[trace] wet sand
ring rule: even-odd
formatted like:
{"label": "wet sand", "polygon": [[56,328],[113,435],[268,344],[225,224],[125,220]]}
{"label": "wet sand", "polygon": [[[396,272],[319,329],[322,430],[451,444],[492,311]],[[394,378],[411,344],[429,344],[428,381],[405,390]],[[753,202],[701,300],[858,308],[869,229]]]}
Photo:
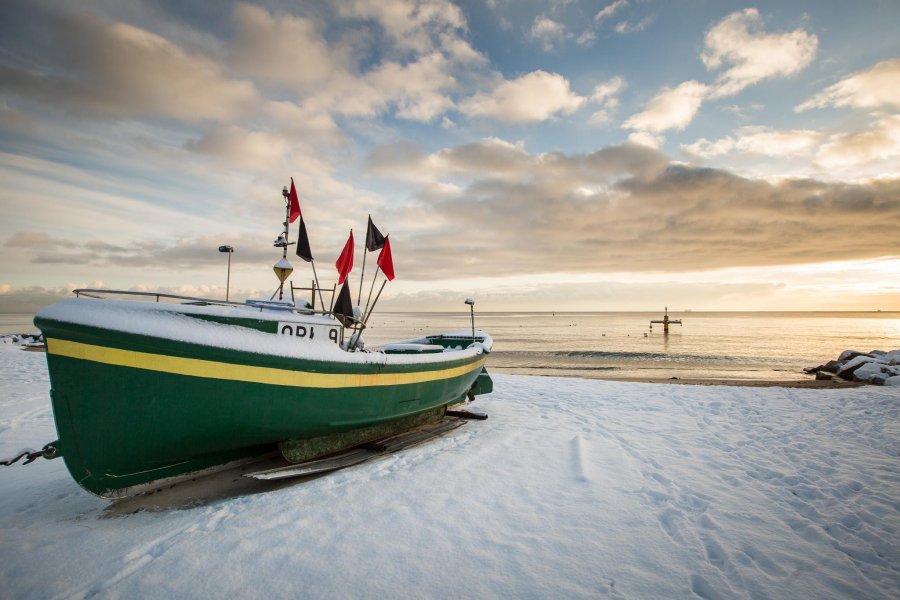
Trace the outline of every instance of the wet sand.
{"label": "wet sand", "polygon": [[[747,378],[735,379],[722,378],[640,377],[617,376],[608,374],[588,373],[580,372],[576,375],[560,371],[546,374],[528,374],[532,376],[547,377],[568,377],[609,381],[664,384],[690,385],[748,387],[774,387],[827,389],[859,387],[864,384],[858,382],[835,379],[829,380],[817,380],[812,377],[802,378],[777,380],[769,379],[751,379]],[[519,375],[518,370],[496,366],[492,366],[488,363],[489,372],[498,374]]]}
{"label": "wet sand", "polygon": [[814,388],[827,389],[860,387],[862,383],[850,381],[803,379],[793,380],[717,379],[685,378],[628,378],[598,377],[597,379],[612,381],[620,381],[650,383],[694,385],[720,385],[740,387],[776,387],[799,388]]}

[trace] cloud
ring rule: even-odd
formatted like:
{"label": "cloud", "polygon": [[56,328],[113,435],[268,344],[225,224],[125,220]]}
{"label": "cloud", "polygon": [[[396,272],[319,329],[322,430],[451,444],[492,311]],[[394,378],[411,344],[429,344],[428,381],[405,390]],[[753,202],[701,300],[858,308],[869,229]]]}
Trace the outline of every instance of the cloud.
{"label": "cloud", "polygon": [[232,265],[253,265],[271,262],[272,255],[271,248],[272,238],[263,234],[245,234],[209,235],[178,238],[167,242],[153,241],[136,241],[125,246],[113,244],[100,240],[57,239],[53,244],[45,245],[39,241],[50,236],[41,232],[15,232],[6,245],[24,248],[26,260],[32,264],[53,265],[89,265],[93,267],[111,267],[150,268],[162,270],[219,268],[223,260],[216,250],[225,238],[238,250],[232,256]]}
{"label": "cloud", "polygon": [[736,130],[735,135],[712,141],[702,138],[692,144],[680,146],[686,152],[704,158],[711,158],[734,153],[755,154],[774,157],[810,156],[825,136],[821,133],[811,130],[779,130],[762,126],[746,126]]}
{"label": "cloud", "polygon": [[454,180],[461,182],[477,180],[527,181],[538,175],[546,181],[571,179],[587,186],[607,183],[607,179],[628,176],[642,178],[653,177],[664,169],[667,161],[655,150],[629,145],[608,148],[586,155],[571,157],[558,152],[530,154],[523,143],[512,143],[496,138],[486,139],[426,155],[417,144],[408,141],[379,147],[370,154],[367,165],[371,172],[383,177],[408,181]]}
{"label": "cloud", "polygon": [[657,134],[670,129],[683,130],[690,124],[700,107],[709,90],[708,86],[696,81],[687,81],[674,88],[665,88],[646,104],[643,111],[632,116],[624,122],[623,127],[653,134]]}
{"label": "cloud", "polygon": [[900,58],[881,62],[847,77],[794,108],[797,112],[830,106],[870,109],[900,109]]}
{"label": "cloud", "polygon": [[458,40],[458,32],[467,29],[465,17],[460,8],[451,2],[443,0],[398,0],[390,2],[384,2],[380,0],[348,0],[335,3],[340,15],[345,18],[369,19],[374,21],[382,27],[385,33],[399,48],[422,53],[427,53],[445,40]]}
{"label": "cloud", "polygon": [[425,183],[440,179],[444,180],[457,178],[486,177],[517,179],[541,158],[529,155],[522,144],[513,144],[497,138],[488,138],[454,148],[442,150],[431,155],[425,154],[416,143],[407,141],[379,146],[370,153],[366,166],[371,172],[380,176],[398,180]]}
{"label": "cloud", "polygon": [[606,81],[596,85],[590,99],[594,102],[607,102],[614,97],[626,87],[626,83],[622,77],[616,76]]}
{"label": "cloud", "polygon": [[725,69],[718,77],[714,85],[709,85],[693,80],[684,82],[673,88],[664,88],[644,106],[643,111],[632,116],[623,124],[623,128],[637,130],[630,135],[633,141],[648,144],[660,144],[664,141],[659,134],[670,129],[684,130],[691,122],[706,99],[731,96],[751,85],[768,78],[793,75],[810,64],[816,53],[818,42],[816,36],[799,29],[784,34],[767,34],[761,31],[762,21],[757,9],[748,9],[732,14],[710,28],[705,37],[705,47],[700,57],[709,70]]}
{"label": "cloud", "polygon": [[0,89],[33,100],[44,102],[60,109],[84,114],[103,119],[162,117],[191,122],[231,120],[247,113],[260,98],[252,82],[229,79],[216,61],[199,53],[186,51],[155,33],[124,23],[108,23],[86,12],[73,16],[56,16],[46,21],[47,34],[54,47],[49,58],[58,62],[27,70],[15,67],[0,67]]}
{"label": "cloud", "polygon": [[324,84],[336,69],[344,69],[341,52],[329,47],[317,30],[315,23],[309,19],[288,15],[274,16],[261,7],[240,3],[235,6],[233,13],[235,36],[230,48],[230,63],[239,72],[267,82],[301,90],[311,90]]}
{"label": "cloud", "polygon": [[[333,116],[373,118],[391,110],[397,118],[426,122],[437,119],[455,105],[451,94],[461,91],[459,77],[476,86],[489,61],[465,39],[466,23],[462,12],[452,3],[436,0],[384,3],[359,0],[337,4],[338,21],[326,22],[238,2],[231,13],[234,33],[230,39],[203,38],[204,33],[151,19],[159,29],[180,35],[182,44],[146,29],[123,22],[108,22],[90,13],[31,14],[39,40],[49,40],[30,67],[0,66],[0,91],[49,104],[64,110],[103,119],[169,118],[192,124],[225,123],[259,130],[260,108],[293,101],[322,126],[334,128]],[[351,24],[359,30],[380,26],[388,40],[374,36],[347,35]],[[1,116],[8,122],[17,115],[6,110]],[[267,101],[256,85],[272,99]]]}
{"label": "cloud", "polygon": [[638,21],[633,22],[628,20],[620,22],[614,28],[615,32],[623,35],[642,31],[654,20],[652,15],[644,18]]}
{"label": "cloud", "polygon": [[549,51],[553,50],[554,46],[565,38],[566,30],[563,25],[543,15],[540,15],[536,17],[528,35],[532,39],[540,42],[544,51]]}
{"label": "cloud", "polygon": [[594,16],[594,22],[598,23],[598,24],[610,18],[618,11],[628,5],[628,0],[616,0],[602,9]]}
{"label": "cloud", "polygon": [[619,105],[619,101],[616,95],[627,86],[622,77],[617,76],[606,81],[596,85],[590,99],[591,101],[600,105],[600,108],[594,112],[588,120],[589,124],[596,125],[602,125],[611,121],[613,110]]}
{"label": "cloud", "polygon": [[346,137],[331,115],[324,108],[313,107],[308,104],[301,105],[290,101],[269,101],[262,108],[262,113],[266,118],[271,119],[277,130],[296,139],[319,141],[335,143],[345,141]]}
{"label": "cloud", "polygon": [[290,142],[279,135],[261,131],[248,131],[233,124],[211,131],[198,140],[188,142],[187,148],[193,151],[213,156],[223,160],[225,164],[252,171],[267,171],[284,160],[291,147]]}
{"label": "cloud", "polygon": [[542,71],[534,71],[514,80],[503,81],[490,92],[480,92],[460,103],[459,108],[466,115],[476,117],[489,117],[512,123],[526,123],[546,120],[560,113],[569,114],[581,107],[586,99],[570,91],[568,80],[561,75]]}
{"label": "cloud", "polygon": [[666,140],[664,136],[653,134],[646,131],[636,131],[630,133],[628,137],[629,142],[639,145],[651,148],[658,149],[664,144]]}
{"label": "cloud", "polygon": [[37,232],[23,232],[19,231],[11,235],[4,245],[8,247],[19,248],[42,249],[49,248],[55,246],[57,241],[45,233]]}
{"label": "cloud", "polygon": [[749,86],[768,78],[792,76],[809,65],[815,57],[818,45],[818,38],[800,28],[790,32],[769,34],[762,31],[762,20],[757,9],[749,8],[730,15],[712,27],[706,34],[701,58],[705,66],[711,70],[726,69],[717,77],[716,86],[711,95],[718,98],[734,95]]}
{"label": "cloud", "polygon": [[379,156],[378,174],[428,170],[428,179],[456,182],[435,196],[425,184],[420,191],[420,203],[391,216],[405,225],[391,232],[406,248],[417,248],[415,253],[395,251],[395,259],[407,278],[433,279],[448,275],[433,267],[459,243],[453,232],[474,232],[465,240],[469,258],[452,269],[457,277],[559,272],[659,271],[664,272],[866,259],[883,256],[896,246],[896,223],[900,215],[900,178],[852,184],[793,178],[776,182],[736,176],[726,171],[675,164],[650,147],[627,144],[588,154],[530,153],[521,145],[492,139],[427,154],[410,144]]}
{"label": "cloud", "polygon": [[690,144],[680,146],[684,152],[697,157],[708,159],[736,155],[742,156],[753,155],[782,159],[803,158],[810,159],[811,172],[821,171],[821,176],[829,179],[862,180],[874,177],[888,178],[900,176],[900,115],[876,112],[869,123],[855,131],[837,132],[818,131],[806,129],[780,130],[763,126],[747,126],[736,129],[732,135],[713,140],[702,138]]}
{"label": "cloud", "polygon": [[[853,168],[876,165],[881,174],[888,174],[883,161],[900,158],[900,114],[882,114],[877,116],[870,128],[862,131],[834,134],[821,147],[815,157],[815,164],[826,169]],[[900,162],[895,160],[893,164],[894,176],[900,171]]]}
{"label": "cloud", "polygon": [[425,122],[431,121],[453,106],[453,102],[445,93],[456,86],[456,80],[450,75],[448,61],[442,54],[436,52],[427,55],[412,63],[405,65],[390,63],[385,64],[367,76],[366,80],[374,89],[388,92],[384,99],[396,103],[396,117]]}

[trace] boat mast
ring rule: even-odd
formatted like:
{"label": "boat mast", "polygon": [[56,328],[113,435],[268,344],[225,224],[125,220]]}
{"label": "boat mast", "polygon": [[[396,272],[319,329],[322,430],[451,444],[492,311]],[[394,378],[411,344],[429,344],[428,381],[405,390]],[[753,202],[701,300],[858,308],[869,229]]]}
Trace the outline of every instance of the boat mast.
{"label": "boat mast", "polygon": [[290,209],[290,205],[288,188],[284,187],[282,192],[285,202],[285,219],[283,223],[284,227],[283,233],[279,236],[274,245],[283,249],[283,253],[282,258],[273,268],[280,282],[278,290],[279,300],[283,300],[283,290],[285,280],[289,277],[293,270],[292,266],[286,258],[287,252],[289,229]]}
{"label": "boat mast", "polygon": [[289,193],[286,185],[283,189],[283,197],[285,201],[285,218],[283,223],[284,229],[284,237],[283,254],[282,259],[286,259],[289,231],[290,206]]}

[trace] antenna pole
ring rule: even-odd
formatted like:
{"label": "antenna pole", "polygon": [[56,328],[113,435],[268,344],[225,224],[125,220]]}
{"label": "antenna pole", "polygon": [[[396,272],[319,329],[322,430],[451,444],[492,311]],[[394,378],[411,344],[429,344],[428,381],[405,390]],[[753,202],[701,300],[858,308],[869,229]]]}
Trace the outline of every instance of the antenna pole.
{"label": "antenna pole", "polygon": [[227,272],[226,295],[226,302],[230,301],[229,300],[230,284],[230,268],[231,256],[231,252],[228,252],[228,263]]}

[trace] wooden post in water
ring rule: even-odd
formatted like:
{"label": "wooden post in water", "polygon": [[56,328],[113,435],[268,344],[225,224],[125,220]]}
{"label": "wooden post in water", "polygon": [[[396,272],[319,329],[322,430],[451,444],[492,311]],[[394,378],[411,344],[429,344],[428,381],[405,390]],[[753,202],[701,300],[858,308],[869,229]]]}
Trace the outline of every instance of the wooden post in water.
{"label": "wooden post in water", "polygon": [[667,307],[665,307],[665,312],[663,320],[650,320],[650,328],[652,331],[652,325],[655,323],[659,324],[663,324],[664,328],[664,335],[669,335],[669,324],[676,324],[681,325],[682,323],[681,319],[670,319],[667,312]]}

